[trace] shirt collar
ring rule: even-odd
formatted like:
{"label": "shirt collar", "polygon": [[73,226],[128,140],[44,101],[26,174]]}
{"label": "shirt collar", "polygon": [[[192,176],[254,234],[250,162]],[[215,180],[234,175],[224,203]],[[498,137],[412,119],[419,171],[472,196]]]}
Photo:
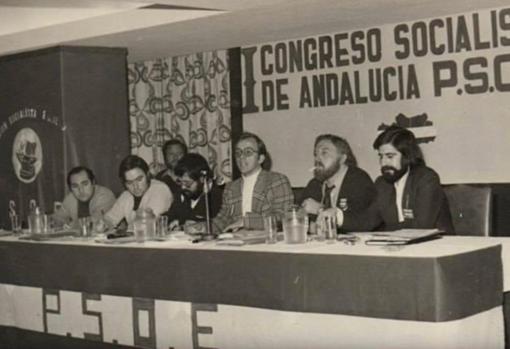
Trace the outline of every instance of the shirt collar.
{"label": "shirt collar", "polygon": [[337,189],[338,188],[340,187],[342,183],[346,173],[348,169],[348,165],[342,165],[339,170],[333,176],[329,178],[324,182],[326,186],[330,187],[334,185]]}
{"label": "shirt collar", "polygon": [[243,174],[242,178],[245,180],[251,180],[257,177],[262,170],[262,168],[259,168],[257,171],[249,175],[245,176]]}
{"label": "shirt collar", "polygon": [[402,177],[394,183],[395,188],[404,187],[406,183],[407,179],[409,175],[409,168]]}

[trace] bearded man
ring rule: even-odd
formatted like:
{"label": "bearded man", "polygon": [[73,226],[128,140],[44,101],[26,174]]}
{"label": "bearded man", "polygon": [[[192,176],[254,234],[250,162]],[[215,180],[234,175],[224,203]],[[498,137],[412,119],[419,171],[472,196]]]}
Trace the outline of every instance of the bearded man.
{"label": "bearded man", "polygon": [[349,144],[345,139],[331,134],[324,134],[316,137],[314,148],[314,159],[315,165],[314,176],[303,191],[301,205],[313,221],[323,209],[333,214],[340,212],[352,212],[356,214],[368,208],[375,198],[376,194],[375,187],[369,175],[357,166],[357,162]]}
{"label": "bearded man", "polygon": [[[423,229],[435,228],[447,233],[454,233],[448,202],[440,183],[440,179],[437,173],[426,165],[420,148],[413,133],[405,128],[394,126],[390,126],[376,138],[372,147],[378,152],[382,175],[376,179],[377,198],[369,208],[360,214],[345,213],[342,218],[337,215],[337,224],[347,231],[388,230],[394,230],[406,228]],[[326,216],[333,212],[325,212]]]}
{"label": "bearded man", "polygon": [[205,186],[207,190],[209,209],[209,214],[211,219],[217,215],[222,205],[222,200],[223,188],[216,185],[213,179],[213,173],[206,159],[199,154],[193,153],[189,153],[179,160],[175,168],[175,173],[181,186],[181,192],[179,196],[175,198],[173,205],[167,213],[170,222],[174,225],[173,221],[178,221],[179,225],[191,224],[205,221],[207,213],[206,211],[207,207],[205,200]]}
{"label": "bearded man", "polygon": [[162,148],[164,157],[165,164],[166,168],[159,172],[154,178],[165,183],[169,188],[172,193],[173,197],[178,197],[181,193],[181,189],[179,183],[177,183],[177,176],[175,170],[177,164],[179,160],[185,156],[189,152],[185,143],[178,139],[172,139],[165,142]]}

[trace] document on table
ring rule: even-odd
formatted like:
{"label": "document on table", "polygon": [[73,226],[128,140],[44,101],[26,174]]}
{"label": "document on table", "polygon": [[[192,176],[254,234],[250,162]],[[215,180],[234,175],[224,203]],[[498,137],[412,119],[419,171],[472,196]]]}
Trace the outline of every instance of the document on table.
{"label": "document on table", "polygon": [[434,229],[402,229],[397,231],[389,232],[373,233],[369,239],[367,239],[365,243],[368,245],[402,245],[416,243],[429,240],[435,239],[440,237],[441,231]]}
{"label": "document on table", "polygon": [[225,245],[240,246],[250,244],[255,244],[264,243],[268,234],[264,231],[255,230],[249,231],[245,230],[241,230],[235,233],[224,233],[219,235],[217,243],[219,245]]}

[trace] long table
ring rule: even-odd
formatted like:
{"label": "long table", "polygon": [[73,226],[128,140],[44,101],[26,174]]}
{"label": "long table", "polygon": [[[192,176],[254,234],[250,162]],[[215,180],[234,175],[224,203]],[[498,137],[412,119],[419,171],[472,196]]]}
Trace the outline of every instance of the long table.
{"label": "long table", "polygon": [[316,242],[299,245],[253,245],[238,247],[222,247],[213,242],[194,244],[188,241],[149,242],[141,244],[101,245],[88,240],[41,242],[20,241],[12,237],[0,238],[0,343],[9,343],[9,347],[96,348],[129,347],[160,348],[463,348],[504,348],[503,301],[503,276],[501,242],[492,239],[449,237],[401,248]]}

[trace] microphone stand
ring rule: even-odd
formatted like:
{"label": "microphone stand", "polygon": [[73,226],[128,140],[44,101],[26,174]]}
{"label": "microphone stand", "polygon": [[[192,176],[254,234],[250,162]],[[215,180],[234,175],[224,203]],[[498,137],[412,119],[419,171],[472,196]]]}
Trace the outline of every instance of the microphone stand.
{"label": "microphone stand", "polygon": [[202,240],[206,241],[215,239],[215,237],[212,231],[210,215],[209,191],[209,179],[206,171],[202,171],[203,187],[203,192],[205,197],[206,215],[206,231],[204,235],[203,233]]}

